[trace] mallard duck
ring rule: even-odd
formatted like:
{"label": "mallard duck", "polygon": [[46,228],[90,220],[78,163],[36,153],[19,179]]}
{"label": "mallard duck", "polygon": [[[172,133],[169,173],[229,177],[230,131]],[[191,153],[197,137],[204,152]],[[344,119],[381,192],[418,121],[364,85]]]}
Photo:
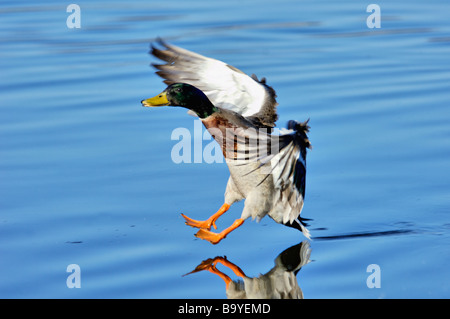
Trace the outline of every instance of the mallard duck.
{"label": "mallard duck", "polygon": [[[230,171],[223,204],[217,212],[207,219],[202,221],[192,219],[182,214],[186,224],[199,229],[195,236],[216,244],[250,217],[258,221],[267,215],[277,222],[300,230],[306,237],[310,238],[304,219],[300,218],[305,196],[306,152],[311,146],[307,136],[309,129],[308,122],[289,121],[286,129],[282,129],[278,135],[274,131],[275,123],[278,117],[276,110],[277,105],[275,90],[266,84],[265,77],[260,80],[254,75],[249,76],[238,69],[221,61],[214,59],[171,45],[159,40],[158,45],[161,49],[152,45],[150,53],[166,63],[153,65],[168,87],[161,93],[152,98],[141,100],[142,105],[148,107],[165,106],[178,106],[186,108],[192,113],[200,118],[205,127],[219,144]],[[236,219],[231,226],[218,233],[211,231],[211,227],[217,229],[215,221],[228,210],[232,204],[245,198],[244,208],[240,218]]]}

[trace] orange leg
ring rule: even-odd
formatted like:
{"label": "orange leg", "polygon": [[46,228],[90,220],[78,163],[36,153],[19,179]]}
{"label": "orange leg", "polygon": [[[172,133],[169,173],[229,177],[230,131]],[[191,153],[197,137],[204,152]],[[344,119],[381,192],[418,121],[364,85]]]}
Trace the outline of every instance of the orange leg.
{"label": "orange leg", "polygon": [[228,287],[231,282],[232,281],[230,277],[225,274],[217,269],[214,265],[211,265],[211,267],[207,269],[210,272],[219,276],[224,281],[226,285],[226,289],[228,289]]}
{"label": "orange leg", "polygon": [[226,259],[226,257],[215,257],[215,258],[202,261],[202,263],[197,266],[194,270],[186,274],[182,276],[184,276],[201,271],[206,270],[214,274],[219,276],[224,281],[226,285],[226,289],[228,289],[229,285],[232,282],[231,278],[224,273],[220,271],[216,268],[216,264],[219,263],[229,268],[238,276],[244,278],[245,276],[244,272],[237,266]]}
{"label": "orange leg", "polygon": [[197,237],[201,239],[207,240],[213,244],[217,244],[218,243],[223,239],[231,232],[243,224],[244,220],[245,219],[237,219],[231,226],[219,233],[215,233],[205,229],[201,229],[194,235]]}
{"label": "orange leg", "polygon": [[215,230],[216,228],[215,221],[222,215],[230,208],[230,204],[224,203],[218,211],[205,221],[199,221],[192,219],[188,217],[183,214],[181,214],[185,219],[185,221],[186,225],[202,229],[205,229],[210,230],[211,226],[213,226]]}
{"label": "orange leg", "polygon": [[214,266],[218,263],[220,263],[225,266],[231,269],[234,273],[236,275],[243,278],[244,277],[246,277],[245,273],[236,265],[229,261],[225,258],[221,257],[215,257],[212,263]]}

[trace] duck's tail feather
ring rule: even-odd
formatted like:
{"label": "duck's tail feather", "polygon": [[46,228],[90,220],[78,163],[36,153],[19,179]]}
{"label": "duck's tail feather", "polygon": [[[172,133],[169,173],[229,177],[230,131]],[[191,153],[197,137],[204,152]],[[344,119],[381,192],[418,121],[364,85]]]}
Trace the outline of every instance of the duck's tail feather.
{"label": "duck's tail feather", "polygon": [[299,216],[299,217],[295,219],[291,222],[284,223],[284,225],[295,228],[299,230],[303,233],[303,235],[309,239],[311,239],[311,236],[309,231],[306,227],[309,225],[307,224],[303,221],[308,219],[304,219]]}

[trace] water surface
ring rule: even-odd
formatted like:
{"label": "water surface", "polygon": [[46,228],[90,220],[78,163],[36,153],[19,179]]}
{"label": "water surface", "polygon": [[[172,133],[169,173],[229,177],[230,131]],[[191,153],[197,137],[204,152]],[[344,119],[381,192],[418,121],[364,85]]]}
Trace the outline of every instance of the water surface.
{"label": "water surface", "polygon": [[[278,255],[306,240],[299,232],[264,219],[258,224],[250,220],[215,247],[194,237],[195,230],[184,225],[180,212],[197,219],[207,218],[221,206],[228,175],[226,164],[176,164],[171,160],[172,132],[178,126],[194,130],[194,119],[182,109],[142,109],[140,100],[157,94],[165,87],[149,64],[157,61],[148,55],[149,43],[160,37],[179,46],[222,60],[250,74],[265,76],[278,93],[280,127],[291,119],[310,120],[313,149],[309,152],[305,207],[301,216],[311,219],[310,261],[295,276],[305,298],[449,298],[450,125],[450,26],[448,22],[449,2],[443,1],[380,3],[382,20],[381,29],[368,29],[366,3],[350,1],[228,1],[221,3],[181,1],[161,2],[77,1],[81,9],[81,29],[68,29],[66,6],[55,0],[33,5],[26,1],[3,2],[0,6],[0,95],[0,298],[226,298],[225,284],[220,277],[205,271],[184,276],[204,260],[223,255],[252,279],[271,270]],[[81,270],[81,288],[68,289],[66,267],[77,263]],[[380,265],[381,288],[367,288],[368,265]],[[241,212],[243,204],[238,202],[217,224],[220,229],[228,226]],[[217,267],[234,280],[240,278],[222,264]]]}

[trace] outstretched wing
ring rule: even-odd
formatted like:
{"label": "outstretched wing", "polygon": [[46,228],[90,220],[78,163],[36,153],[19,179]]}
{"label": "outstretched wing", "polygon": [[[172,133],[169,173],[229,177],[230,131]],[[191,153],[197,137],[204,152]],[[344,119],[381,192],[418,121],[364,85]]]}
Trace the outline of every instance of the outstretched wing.
{"label": "outstretched wing", "polygon": [[[234,160],[234,165],[245,165],[252,162],[259,161],[261,165],[246,174],[251,174],[254,170],[263,168],[264,178],[258,183],[261,184],[271,175],[276,196],[273,200],[274,205],[269,215],[280,223],[299,229],[309,238],[309,233],[300,217],[303,206],[305,195],[306,161],[306,157],[307,149],[311,147],[307,134],[309,130],[308,121],[301,123],[294,121],[288,121],[288,130],[283,130],[280,135],[264,133],[259,130],[253,132],[248,129],[240,131],[235,131],[237,136],[233,139],[238,143],[238,147],[231,147],[229,151],[235,153],[234,157],[228,156]],[[268,145],[262,152],[261,145]]]}
{"label": "outstretched wing", "polygon": [[307,148],[312,148],[306,134],[309,130],[308,121],[301,123],[294,121],[288,121],[288,128],[290,132],[282,136],[285,145],[271,162],[273,179],[275,188],[280,190],[276,193],[278,197],[273,201],[276,203],[272,211],[272,218],[279,218],[282,223],[299,229],[309,238],[309,233],[300,217],[303,206],[305,195],[306,161],[306,156]]}
{"label": "outstretched wing", "polygon": [[156,73],[163,78],[165,83],[169,85],[178,82],[187,83],[192,85],[203,91],[214,105],[220,108],[231,110],[236,112],[247,118],[258,126],[274,127],[277,119],[276,107],[277,105],[275,92],[272,88],[265,84],[265,78],[260,81],[254,75],[250,77],[238,69],[221,61],[203,56],[199,54],[171,45],[159,40],[158,43],[164,49],[159,49],[152,45],[151,54],[160,59],[166,62],[166,64],[152,64],[158,70]]}

